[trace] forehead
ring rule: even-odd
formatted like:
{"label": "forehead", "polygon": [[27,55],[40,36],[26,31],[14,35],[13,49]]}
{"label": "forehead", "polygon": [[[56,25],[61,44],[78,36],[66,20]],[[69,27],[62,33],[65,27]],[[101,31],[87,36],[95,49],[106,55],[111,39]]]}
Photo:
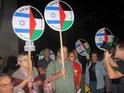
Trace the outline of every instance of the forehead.
{"label": "forehead", "polygon": [[94,57],[95,56],[96,58],[97,54],[95,53],[93,53],[92,56]]}
{"label": "forehead", "polygon": [[50,52],[50,50],[49,49],[45,49],[44,52]]}
{"label": "forehead", "polygon": [[68,51],[66,47],[63,47],[63,51],[65,52],[69,52]]}
{"label": "forehead", "polygon": [[71,52],[70,54],[69,52],[69,55],[73,55],[75,54]]}
{"label": "forehead", "polygon": [[2,76],[4,77],[0,77],[0,84],[3,84],[11,82],[11,81],[10,77],[6,76]]}
{"label": "forehead", "polygon": [[21,57],[22,60],[27,59],[29,58],[27,57],[29,56],[25,55]]}

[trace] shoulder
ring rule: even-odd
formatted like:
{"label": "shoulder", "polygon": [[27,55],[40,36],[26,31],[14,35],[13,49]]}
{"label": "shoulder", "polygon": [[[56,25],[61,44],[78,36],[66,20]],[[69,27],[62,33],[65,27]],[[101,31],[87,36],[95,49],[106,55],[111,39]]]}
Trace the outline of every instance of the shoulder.
{"label": "shoulder", "polygon": [[20,69],[17,69],[12,75],[12,77],[18,77],[19,74],[20,76]]}
{"label": "shoulder", "polygon": [[98,61],[97,64],[99,65],[103,65],[103,62],[102,61]]}
{"label": "shoulder", "polygon": [[74,62],[76,63],[73,64],[77,67],[80,67],[79,63]]}

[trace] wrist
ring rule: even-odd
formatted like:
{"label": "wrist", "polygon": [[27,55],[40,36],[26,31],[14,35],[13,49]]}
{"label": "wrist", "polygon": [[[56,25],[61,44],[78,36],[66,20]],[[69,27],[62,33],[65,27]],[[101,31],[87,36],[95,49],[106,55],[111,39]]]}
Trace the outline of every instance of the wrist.
{"label": "wrist", "polygon": [[62,76],[60,71],[58,74],[58,78]]}

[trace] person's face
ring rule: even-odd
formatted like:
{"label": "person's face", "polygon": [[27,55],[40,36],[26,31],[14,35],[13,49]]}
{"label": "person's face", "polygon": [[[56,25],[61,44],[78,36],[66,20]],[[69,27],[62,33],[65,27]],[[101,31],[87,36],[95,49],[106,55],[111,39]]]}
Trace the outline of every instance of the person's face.
{"label": "person's face", "polygon": [[0,77],[0,93],[13,93],[13,87],[11,79],[7,76],[2,76],[4,77]]}
{"label": "person's face", "polygon": [[[63,47],[63,52],[64,60],[68,58],[68,51],[66,47]],[[61,58],[61,53],[60,56]]]}
{"label": "person's face", "polygon": [[116,46],[115,53],[115,58],[119,58],[123,60],[124,60],[124,50],[121,50],[117,47]]}
{"label": "person's face", "polygon": [[50,56],[50,50],[49,49],[45,49],[44,52],[44,56],[49,58]]}
{"label": "person's face", "polygon": [[23,55],[19,63],[19,64],[21,67],[28,68],[28,62],[29,64],[28,60],[28,56],[26,54],[24,57]]}
{"label": "person's face", "polygon": [[73,50],[74,53],[76,58],[78,57],[78,54],[76,50]]}
{"label": "person's face", "polygon": [[74,53],[69,53],[69,59],[72,63],[73,62],[75,61],[75,57]]}
{"label": "person's face", "polygon": [[94,63],[96,63],[98,59],[98,58],[97,54],[93,53],[95,54],[92,54],[91,58]]}

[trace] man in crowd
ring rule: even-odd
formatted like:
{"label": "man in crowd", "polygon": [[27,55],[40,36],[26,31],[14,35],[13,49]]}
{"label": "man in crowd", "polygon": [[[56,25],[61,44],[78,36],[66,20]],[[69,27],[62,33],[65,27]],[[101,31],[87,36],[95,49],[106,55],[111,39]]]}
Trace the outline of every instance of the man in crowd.
{"label": "man in crowd", "polygon": [[106,50],[104,54],[104,56],[105,66],[108,73],[110,79],[119,79],[120,81],[120,83],[118,85],[118,93],[123,93],[124,91],[124,87],[123,89],[124,83],[124,42],[118,42],[118,43],[115,48],[114,58],[112,57],[110,53]]}
{"label": "man in crowd", "polygon": [[104,68],[103,63],[98,60],[99,56],[98,58],[98,53],[95,51],[91,53],[91,58],[90,63],[89,61],[86,65],[85,76],[85,83],[90,87],[91,91],[91,93],[104,93],[104,88],[105,84],[104,80],[105,72]]}
{"label": "man in crowd", "polygon": [[0,76],[0,93],[13,93],[13,86],[11,77],[3,73],[1,73]]}
{"label": "man in crowd", "polygon": [[45,50],[44,48],[44,55],[43,59],[39,60],[38,63],[38,67],[40,74],[41,81],[42,79],[44,82],[46,75],[46,71],[48,64],[53,60],[51,59],[50,58],[50,51],[47,47]]}
{"label": "man in crowd", "polygon": [[76,60],[76,56],[74,52],[72,51],[73,52],[69,52],[69,61],[72,62],[72,66],[73,64],[75,74],[74,75],[74,80],[76,93],[78,93],[76,92],[80,90],[80,85],[82,88],[81,84],[82,72],[82,70],[79,64],[80,63],[75,62],[78,60]]}
{"label": "man in crowd", "polygon": [[46,82],[51,83],[51,81],[54,85],[54,89],[55,93],[74,93],[74,70],[72,65],[71,62],[68,61],[68,51],[66,47],[61,47],[63,48],[62,50],[63,50],[64,58],[64,67],[66,68],[62,68],[62,59],[61,52],[63,52],[60,50],[57,54],[57,60],[54,62],[52,62],[48,65],[46,77]]}
{"label": "man in crowd", "polygon": [[5,63],[2,57],[0,57],[0,74],[3,73],[4,67],[5,67]]}

